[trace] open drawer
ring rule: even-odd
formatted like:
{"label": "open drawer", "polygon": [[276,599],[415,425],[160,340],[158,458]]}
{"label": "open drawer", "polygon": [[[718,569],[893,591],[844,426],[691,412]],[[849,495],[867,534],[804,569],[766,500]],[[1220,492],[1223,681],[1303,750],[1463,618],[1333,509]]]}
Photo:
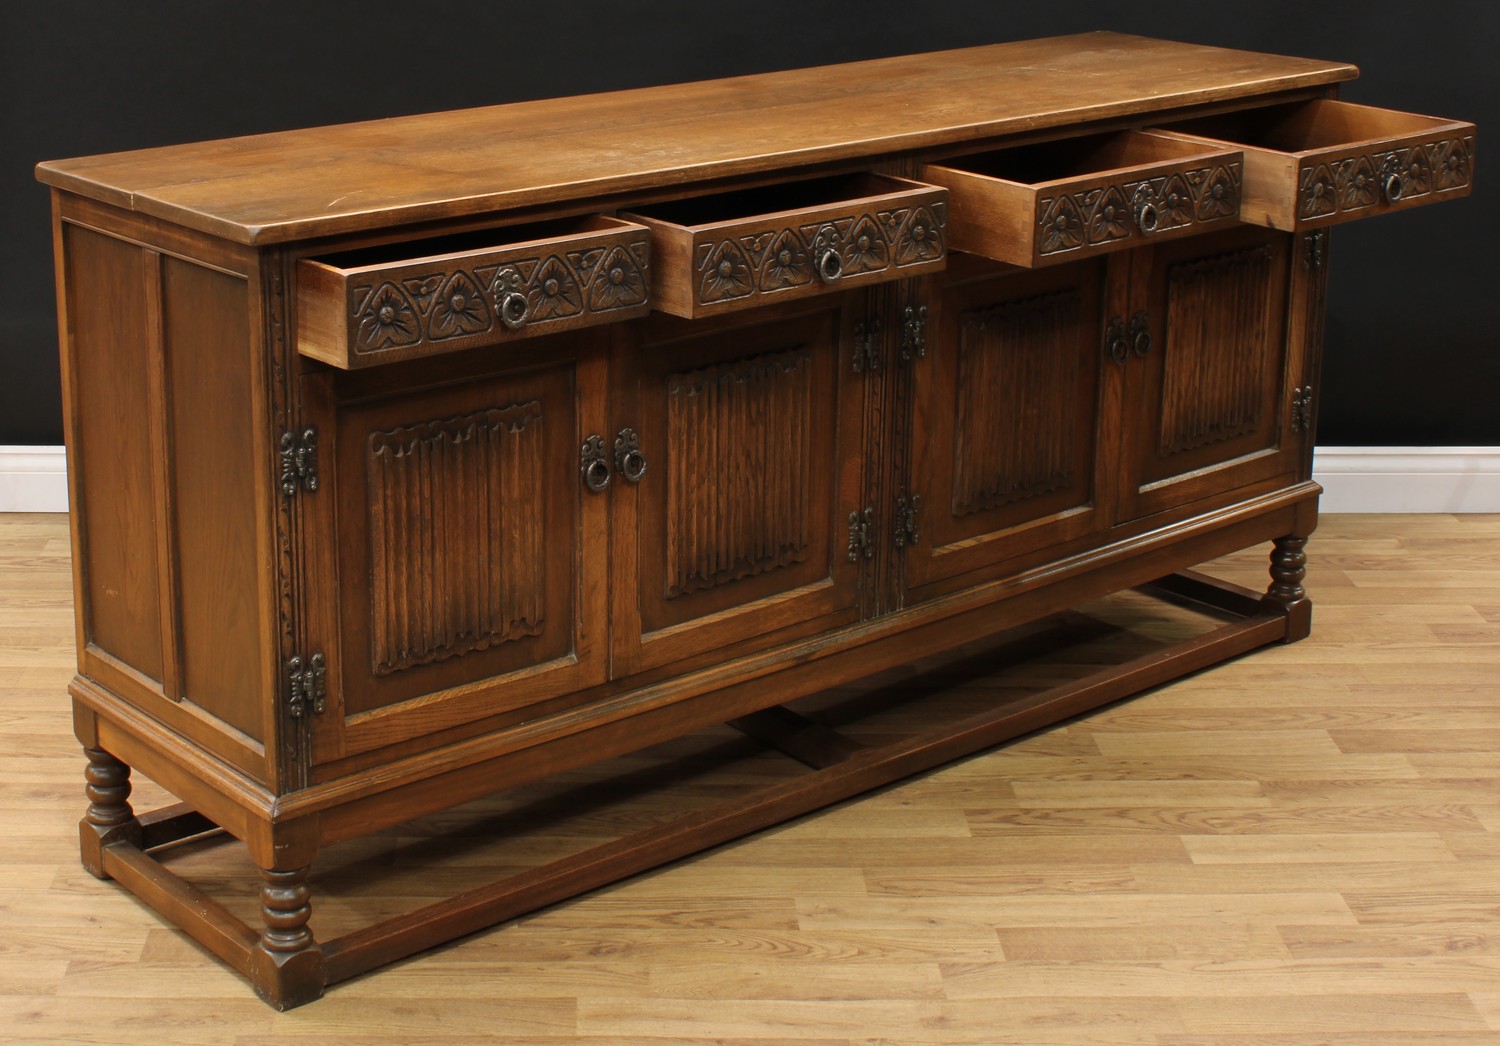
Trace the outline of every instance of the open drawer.
{"label": "open drawer", "polygon": [[1286,231],[1316,227],[1470,194],[1475,127],[1471,124],[1324,99],[1232,112],[1175,124],[1159,133],[1171,133],[1184,141],[1243,149],[1245,168],[1241,220]]}
{"label": "open drawer", "polygon": [[1025,267],[1035,267],[1138,245],[1147,239],[1168,239],[1236,221],[1241,192],[1241,158],[1237,145],[1198,143],[1136,130],[1067,139],[994,151],[924,166],[921,177],[950,190],[950,243],[953,249]]}
{"label": "open drawer", "polygon": [[653,305],[661,311],[688,318],[716,315],[764,303],[806,297],[833,289],[866,285],[941,269],[946,263],[947,191],[903,178],[858,173],[671,201],[621,216],[649,227],[653,238]]}
{"label": "open drawer", "polygon": [[300,260],[297,267],[298,352],[345,369],[470,348],[648,314],[650,307],[650,234],[643,226],[609,217],[589,216],[379,246]]}

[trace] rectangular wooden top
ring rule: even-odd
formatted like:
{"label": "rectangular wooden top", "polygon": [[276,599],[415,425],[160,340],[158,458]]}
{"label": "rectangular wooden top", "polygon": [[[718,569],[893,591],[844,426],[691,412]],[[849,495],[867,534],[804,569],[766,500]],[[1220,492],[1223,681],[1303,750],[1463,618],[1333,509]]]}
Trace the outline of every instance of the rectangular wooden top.
{"label": "rectangular wooden top", "polygon": [[1333,83],[1357,77],[1355,66],[1099,32],[692,83],[388,119],[47,162],[37,165],[38,179],[63,189],[243,243],[264,244],[824,162]]}

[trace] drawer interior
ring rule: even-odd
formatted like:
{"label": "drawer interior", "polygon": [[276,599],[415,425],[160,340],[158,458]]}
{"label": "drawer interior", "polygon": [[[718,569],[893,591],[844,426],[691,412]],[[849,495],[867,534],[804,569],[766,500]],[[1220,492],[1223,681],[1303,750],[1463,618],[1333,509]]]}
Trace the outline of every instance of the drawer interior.
{"label": "drawer interior", "polygon": [[1006,149],[943,161],[944,166],[1022,184],[1034,185],[1086,176],[1097,173],[1172,162],[1206,154],[1212,150],[1206,146],[1143,132],[1130,131],[1077,137]]}
{"label": "drawer interior", "polygon": [[924,187],[916,183],[868,173],[859,173],[763,186],[677,200],[632,209],[635,215],[685,227],[698,227],[836,205],[842,202]]}
{"label": "drawer interior", "polygon": [[388,243],[317,256],[313,260],[335,269],[349,272],[419,260],[439,260],[450,257],[459,257],[534,242],[564,239],[572,236],[631,228],[628,223],[600,215],[587,215],[576,217],[449,234],[436,237]]}
{"label": "drawer interior", "polygon": [[1450,122],[1429,117],[1326,99],[1319,99],[1214,115],[1169,125],[1173,131],[1280,152],[1292,153],[1333,148],[1365,142],[1423,134],[1435,128],[1447,126]]}

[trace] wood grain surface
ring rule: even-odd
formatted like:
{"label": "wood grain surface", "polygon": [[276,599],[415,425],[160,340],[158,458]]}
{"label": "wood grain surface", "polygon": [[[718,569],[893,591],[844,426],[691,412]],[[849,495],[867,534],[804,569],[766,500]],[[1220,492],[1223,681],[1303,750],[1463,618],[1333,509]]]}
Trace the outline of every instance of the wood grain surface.
{"label": "wood grain surface", "polygon": [[[461,215],[801,165],[818,164],[999,134],[1332,84],[1358,75],[1350,64],[1260,54],[1100,32],[709,81],[365,122],[41,163],[36,172],[43,182],[243,243],[266,243]],[[786,128],[797,127],[797,147],[787,149]]]}
{"label": "wood grain surface", "polygon": [[[518,921],[333,989],[320,1003],[280,1015],[261,1004],[235,975],[119,888],[95,880],[78,866],[76,823],[83,809],[83,764],[63,692],[75,659],[65,516],[0,515],[0,808],[10,843],[0,860],[0,1038],[9,1043],[473,1043],[590,1043],[596,1046],[966,1044],[1492,1043],[1500,1040],[1500,949],[1495,888],[1500,866],[1500,516],[1325,516],[1309,551],[1317,627],[1306,642],[1267,650],[923,777]],[[724,730],[327,849],[314,869],[314,926],[323,938],[486,880],[797,772],[794,763]],[[1143,602],[1127,595],[1068,616],[1056,654],[1023,670],[985,674],[951,665],[931,697],[959,712],[1085,672],[1127,647],[1199,628],[1186,612],[1143,617]],[[257,878],[238,845],[186,846],[168,863],[242,918],[252,916]],[[883,711],[848,734],[870,742],[911,724],[900,675],[799,703],[833,720],[856,689]],[[1261,588],[1264,549],[1218,561],[1214,573]],[[137,775],[138,810],[171,800]]]}

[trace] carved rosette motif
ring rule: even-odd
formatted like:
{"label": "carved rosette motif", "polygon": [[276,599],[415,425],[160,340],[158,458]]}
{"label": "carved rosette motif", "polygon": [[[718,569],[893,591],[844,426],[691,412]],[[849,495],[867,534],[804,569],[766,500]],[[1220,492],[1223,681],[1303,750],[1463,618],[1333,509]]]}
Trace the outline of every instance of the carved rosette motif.
{"label": "carved rosette motif", "polygon": [[1037,200],[1037,241],[1039,254],[1044,256],[1103,246],[1141,236],[1134,215],[1142,203],[1149,203],[1157,209],[1159,233],[1238,216],[1242,174],[1241,163],[1235,162],[1132,181],[1099,185],[1075,192]]}
{"label": "carved rosette motif", "polygon": [[1312,220],[1373,207],[1386,199],[1385,182],[1394,175],[1400,182],[1399,203],[1439,192],[1451,191],[1469,186],[1471,179],[1473,139],[1468,137],[1433,141],[1412,146],[1339,158],[1304,166],[1299,175],[1298,214],[1302,220]]}
{"label": "carved rosette motif", "polygon": [[348,302],[354,348],[360,354],[415,348],[425,344],[509,332],[497,314],[502,297],[512,292],[525,296],[527,327],[641,306],[649,300],[649,243],[646,237],[630,242],[450,269],[373,284],[351,286]]}
{"label": "carved rosette motif", "polygon": [[959,316],[959,367],[952,509],[955,518],[1046,495],[1073,485],[1076,455],[1073,407],[1077,389],[1082,296],[1077,287],[1064,291],[967,310]]}
{"label": "carved rosette motif", "polygon": [[842,263],[842,279],[866,275],[942,260],[946,252],[946,203],[934,203],[845,216],[802,225],[771,228],[697,244],[695,261],[698,278],[698,304],[708,305],[808,286],[818,281],[817,266],[820,254],[827,249],[836,250]]}
{"label": "carved rosette motif", "polygon": [[805,559],[810,539],[805,508],[812,496],[813,362],[804,347],[782,351],[666,376],[668,457],[666,597],[670,599],[785,567]]}
{"label": "carved rosette motif", "polygon": [[539,634],[542,627],[545,577],[540,506],[544,489],[542,415],[536,401],[371,433],[366,444],[372,591],[372,665],[378,676]]}

